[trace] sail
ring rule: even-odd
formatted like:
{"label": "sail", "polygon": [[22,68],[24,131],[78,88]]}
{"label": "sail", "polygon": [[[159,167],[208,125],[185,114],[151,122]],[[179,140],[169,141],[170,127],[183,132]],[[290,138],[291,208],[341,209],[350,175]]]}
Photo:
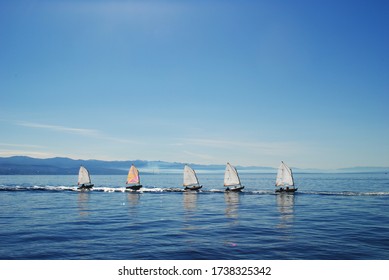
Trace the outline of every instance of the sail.
{"label": "sail", "polygon": [[79,170],[78,181],[78,185],[84,185],[89,184],[91,183],[90,176],[88,171],[85,167],[81,166]]}
{"label": "sail", "polygon": [[133,165],[132,165],[129,171],[126,184],[139,184],[140,180],[139,173],[138,169]]}
{"label": "sail", "polygon": [[281,162],[277,173],[276,184],[277,187],[284,186],[294,186],[292,171],[284,162]]}
{"label": "sail", "polygon": [[234,186],[242,184],[240,182],[240,180],[237,171],[233,166],[228,163],[227,162],[224,179],[224,186]]}
{"label": "sail", "polygon": [[198,179],[195,172],[192,168],[187,165],[185,165],[184,170],[184,177],[183,186],[192,186],[197,185],[199,184]]}

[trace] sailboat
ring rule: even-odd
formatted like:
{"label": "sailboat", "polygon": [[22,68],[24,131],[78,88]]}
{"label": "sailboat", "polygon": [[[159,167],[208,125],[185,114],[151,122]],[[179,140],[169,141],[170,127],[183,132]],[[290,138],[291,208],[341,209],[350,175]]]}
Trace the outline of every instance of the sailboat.
{"label": "sailboat", "polygon": [[78,189],[83,190],[89,190],[94,186],[91,182],[90,176],[88,171],[85,167],[81,166],[80,166],[78,178],[78,185],[79,185]]}
{"label": "sailboat", "polygon": [[127,179],[126,184],[129,186],[126,186],[126,189],[131,190],[135,190],[133,191],[139,190],[142,186],[140,183],[140,178],[138,169],[132,164],[132,165],[129,170]]}
{"label": "sailboat", "polygon": [[281,163],[278,169],[277,175],[276,182],[275,186],[278,187],[275,192],[284,192],[293,193],[298,190],[296,189],[294,185],[294,181],[292,171],[282,160]]}
{"label": "sailboat", "polygon": [[184,168],[183,179],[183,185],[185,188],[185,190],[197,191],[202,188],[202,187],[199,183],[197,176],[195,172],[192,168],[187,165],[186,164]]}
{"label": "sailboat", "polygon": [[237,171],[236,168],[229,163],[227,163],[224,178],[224,186],[227,187],[226,190],[227,191],[239,192],[245,187],[241,185],[240,179]]}

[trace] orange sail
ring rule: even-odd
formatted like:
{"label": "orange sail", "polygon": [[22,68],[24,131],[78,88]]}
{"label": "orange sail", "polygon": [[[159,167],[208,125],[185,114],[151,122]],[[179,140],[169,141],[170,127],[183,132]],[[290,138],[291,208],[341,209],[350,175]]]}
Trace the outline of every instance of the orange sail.
{"label": "orange sail", "polygon": [[137,168],[133,165],[132,165],[129,171],[126,184],[139,184],[140,182],[139,172]]}

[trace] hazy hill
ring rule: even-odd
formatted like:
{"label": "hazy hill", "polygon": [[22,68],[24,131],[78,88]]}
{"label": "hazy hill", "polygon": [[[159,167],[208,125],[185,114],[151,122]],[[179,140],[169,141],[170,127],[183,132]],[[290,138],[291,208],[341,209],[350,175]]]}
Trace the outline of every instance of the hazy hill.
{"label": "hazy hill", "polygon": [[[185,163],[176,162],[154,161],[135,160],[121,161],[84,160],[76,160],[68,158],[60,158],[60,157],[44,159],[40,159],[23,156],[13,156],[15,157],[0,158],[0,175],[35,175],[39,174],[44,175],[72,175],[77,174],[80,165],[87,167],[92,174],[116,175],[127,174],[129,168],[133,163],[137,166],[141,173],[161,173],[182,172]],[[192,167],[199,172],[223,172],[225,169],[225,165],[209,165],[191,164]],[[242,172],[276,172],[275,168],[267,167],[246,167],[236,166]]]}
{"label": "hazy hill", "polygon": [[[60,157],[44,159],[40,159],[23,156],[14,156],[16,157],[0,158],[0,175],[32,175],[36,174],[51,175],[58,175],[77,174],[81,164],[87,167],[92,174],[126,174],[132,163],[134,163],[138,168],[149,167],[150,162],[140,160],[130,161],[111,161],[89,160],[76,160],[68,158],[60,158]],[[167,166],[167,163],[161,162],[161,166]]]}
{"label": "hazy hill", "polygon": [[[133,163],[137,166],[141,173],[163,173],[182,172],[184,163],[174,162],[137,160],[119,161],[85,160],[76,160],[68,158],[63,158],[59,157],[44,159],[40,159],[23,156],[16,156],[4,158],[0,157],[0,175],[71,175],[77,174],[80,165],[86,166],[93,175],[122,175],[127,174],[129,168]],[[357,167],[327,170],[293,168],[294,173],[315,173],[326,172],[349,173],[374,172],[381,172],[385,173],[389,172],[389,168],[381,167]],[[267,173],[276,173],[277,169],[272,167],[244,166],[236,166],[240,173],[246,172]],[[190,164],[197,172],[224,172],[226,165],[212,165]]]}

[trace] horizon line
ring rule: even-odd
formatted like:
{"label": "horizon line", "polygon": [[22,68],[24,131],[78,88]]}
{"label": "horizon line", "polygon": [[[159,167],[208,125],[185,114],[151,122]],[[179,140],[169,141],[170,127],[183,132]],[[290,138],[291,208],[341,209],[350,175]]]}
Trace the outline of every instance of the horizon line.
{"label": "horizon line", "polygon": [[[212,163],[202,164],[204,163],[198,163],[190,162],[192,163],[175,161],[157,160],[137,159],[115,160],[117,159],[112,160],[112,159],[109,160],[92,158],[88,159],[77,158],[73,158],[68,156],[58,156],[46,157],[42,158],[25,155],[11,155],[9,156],[0,156],[0,158],[7,159],[5,158],[23,157],[33,159],[42,160],[46,160],[58,158],[63,159],[67,159],[75,161],[90,161],[113,162],[132,162],[136,161],[153,162],[160,162],[182,164],[184,165],[187,164],[202,166],[222,166],[226,164]],[[290,167],[293,169],[301,170],[324,171],[346,170],[349,169],[389,169],[389,166],[354,166],[334,168],[304,168],[293,166]],[[234,166],[244,168],[255,168],[278,169],[278,167],[267,166],[251,165],[244,165],[234,164]]]}

